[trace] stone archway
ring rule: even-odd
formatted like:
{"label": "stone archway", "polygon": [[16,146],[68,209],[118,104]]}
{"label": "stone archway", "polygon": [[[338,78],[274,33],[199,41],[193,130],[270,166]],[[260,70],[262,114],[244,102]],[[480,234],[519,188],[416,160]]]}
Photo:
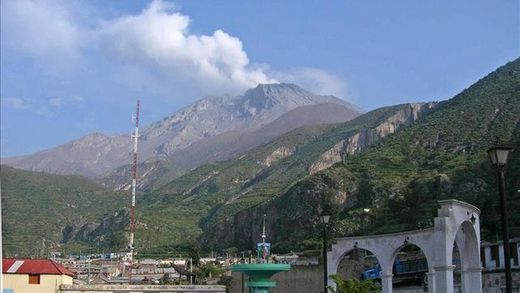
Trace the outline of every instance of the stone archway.
{"label": "stone archway", "polygon": [[[480,259],[480,245],[479,247],[480,240],[479,233],[476,232],[475,228],[475,224],[470,221],[464,221],[459,227],[457,231],[454,243],[458,248],[460,256],[461,280],[462,292],[466,293],[479,292],[481,285],[481,273],[482,269]],[[474,287],[477,283],[479,288]]]}
{"label": "stone archway", "polygon": [[454,286],[454,292],[462,292],[458,289],[462,287],[461,286],[462,283],[461,278],[461,271],[462,273],[461,266],[461,260],[460,251],[458,247],[457,241],[455,241],[453,247],[452,260],[452,264],[454,268],[453,270]]}
{"label": "stone archway", "polygon": [[[377,258],[382,269],[381,281],[383,293],[389,293],[393,292],[392,281],[392,274],[393,262],[396,254],[403,245],[408,243],[416,245],[423,251],[428,263],[428,291],[439,293],[453,293],[453,267],[452,262],[453,246],[456,240],[462,255],[464,265],[462,267],[465,286],[464,292],[478,293],[482,292],[480,280],[477,284],[476,279],[481,280],[481,273],[479,257],[480,243],[479,209],[467,203],[455,200],[444,200],[439,202],[438,216],[434,220],[434,227],[427,229],[397,233],[359,237],[339,238],[327,254],[328,264],[328,271],[330,275],[336,274],[339,263],[344,255],[349,251],[355,248],[361,248],[371,251]],[[329,277],[328,284],[334,287],[334,283]]]}
{"label": "stone archway", "polygon": [[423,287],[425,279],[431,268],[429,265],[427,257],[422,248],[410,242],[406,242],[394,252],[393,273],[393,288],[400,286],[406,285],[410,286],[411,285]]}
{"label": "stone archway", "polygon": [[375,277],[371,275],[369,276],[363,276],[363,274],[370,270],[379,268],[380,266],[379,261],[375,255],[369,250],[361,248],[354,248],[351,250],[346,252],[343,257],[339,260],[337,274],[347,279],[363,279],[363,277],[370,277],[379,278],[379,273]]}

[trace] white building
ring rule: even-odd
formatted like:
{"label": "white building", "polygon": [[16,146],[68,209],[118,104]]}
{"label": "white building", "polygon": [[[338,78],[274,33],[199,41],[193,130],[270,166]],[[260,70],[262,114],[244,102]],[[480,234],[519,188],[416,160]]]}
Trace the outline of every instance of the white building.
{"label": "white building", "polygon": [[[504,249],[503,242],[494,243],[484,242],[481,245],[481,260],[484,270],[490,270],[503,269],[505,268],[504,255]],[[520,238],[516,238],[510,239],[510,246],[511,268],[520,268]]]}

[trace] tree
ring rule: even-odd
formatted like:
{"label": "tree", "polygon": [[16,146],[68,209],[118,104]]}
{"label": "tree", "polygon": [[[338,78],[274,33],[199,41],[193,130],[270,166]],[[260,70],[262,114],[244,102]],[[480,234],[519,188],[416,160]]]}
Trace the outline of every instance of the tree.
{"label": "tree", "polygon": [[195,276],[196,274],[196,279],[198,284],[205,284],[208,278],[218,278],[224,273],[224,269],[220,268],[216,266],[212,263],[207,263],[199,266],[194,270]]}
{"label": "tree", "polygon": [[329,287],[329,290],[335,293],[371,293],[380,292],[379,286],[374,283],[370,280],[346,279],[339,275],[332,275],[331,277],[336,284],[336,289]]}
{"label": "tree", "polygon": [[192,239],[188,239],[187,247],[187,251],[189,256],[192,260],[192,262],[194,266],[198,266],[200,261],[200,247],[198,243],[194,240]]}

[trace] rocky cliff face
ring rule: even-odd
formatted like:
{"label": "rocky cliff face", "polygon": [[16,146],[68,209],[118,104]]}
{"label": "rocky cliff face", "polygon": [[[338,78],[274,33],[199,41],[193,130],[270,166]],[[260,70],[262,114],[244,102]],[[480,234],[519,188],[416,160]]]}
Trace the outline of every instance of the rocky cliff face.
{"label": "rocky cliff face", "polygon": [[[310,125],[325,124],[345,122],[357,117],[359,113],[346,106],[333,103],[322,103],[298,107],[285,113],[280,117],[257,130],[248,132],[242,131],[230,131],[196,141],[188,147],[174,152],[167,157],[160,156],[152,158],[138,165],[138,188],[143,191],[148,191],[164,182],[165,177],[169,180],[185,173],[201,165],[234,158],[256,147],[267,143],[274,138],[297,128]],[[130,164],[113,170],[100,181],[103,185],[118,190],[128,188],[131,169]],[[286,154],[275,154],[261,163],[266,166],[279,159],[291,154],[288,150],[282,151]]]}
{"label": "rocky cliff face", "polygon": [[[334,103],[349,107],[355,112],[359,113],[355,107],[333,96],[324,96],[316,95],[292,84],[261,84],[255,88],[248,90],[244,95],[233,97],[229,96],[211,97],[199,101],[149,126],[142,129],[139,144],[139,158],[142,163],[151,158],[168,157],[178,151],[186,148],[195,142],[229,132],[245,133],[259,129],[278,118],[289,111],[298,107],[323,103]],[[121,135],[111,136],[100,134],[92,134],[79,139],[57,147],[39,152],[33,155],[13,158],[3,158],[2,162],[19,168],[58,174],[76,174],[91,177],[99,177],[108,172],[131,162],[131,144],[129,135]]]}
{"label": "rocky cliff face", "polygon": [[394,115],[390,117],[374,128],[370,129],[366,129],[359,132],[338,142],[334,147],[324,152],[320,158],[310,166],[309,171],[310,174],[314,174],[344,160],[345,156],[355,154],[363,150],[389,135],[395,133],[398,129],[411,124],[415,121],[421,118],[424,113],[432,109],[436,106],[436,103],[431,102],[429,103],[417,103],[411,104],[407,107],[399,111]]}
{"label": "rocky cliff face", "polygon": [[268,167],[274,162],[289,156],[293,154],[295,149],[293,148],[295,147],[284,147],[282,146],[274,151],[261,162],[262,165]]}
{"label": "rocky cliff face", "polygon": [[[151,158],[145,162],[138,163],[138,178],[136,188],[140,191],[151,191],[158,179],[172,171],[166,158],[159,157],[157,158]],[[129,179],[132,175],[132,165],[125,165],[114,170],[109,173],[100,180],[96,181],[101,185],[105,187],[116,191],[127,190],[131,190],[131,182]]]}
{"label": "rocky cliff face", "polygon": [[[249,207],[238,212],[232,217],[221,218],[219,223],[214,225],[209,224],[204,238],[208,245],[236,245],[245,249],[253,244],[259,228],[258,224],[264,213],[268,214],[273,223],[268,225],[268,230],[273,233],[272,240],[290,241],[302,236],[297,234],[290,236],[283,232],[288,230],[301,231],[310,234],[309,229],[319,229],[319,223],[315,223],[316,210],[310,207],[319,207],[323,205],[323,195],[326,194],[330,204],[342,210],[354,206],[358,201],[357,196],[360,192],[359,182],[345,178],[345,174],[337,174],[327,178],[322,178],[323,174],[318,172],[326,169],[350,156],[363,152],[371,146],[404,128],[406,128],[420,120],[436,107],[437,103],[432,102],[401,105],[378,112],[369,113],[351,121],[354,125],[342,124],[331,126],[327,133],[317,137],[309,138],[309,145],[296,148],[283,144],[272,150],[263,160],[258,162],[264,168],[256,181],[260,182],[271,172],[277,172],[271,169],[282,160],[288,160],[282,168],[284,173],[297,173],[289,167],[308,160],[308,165],[304,163],[305,168],[295,181],[290,181],[291,187],[279,197],[275,197],[261,204]],[[254,193],[254,189],[243,191]],[[320,149],[323,145],[329,145],[329,147]],[[321,150],[321,155],[317,151],[314,155],[314,150]],[[309,174],[315,176],[305,176]]]}
{"label": "rocky cliff face", "polygon": [[[339,137],[319,153],[309,169],[314,175],[301,177],[293,181],[283,192],[256,205],[239,211],[210,227],[207,242],[211,245],[226,247],[233,245],[247,249],[255,242],[249,235],[257,236],[263,213],[270,215],[270,238],[273,243],[290,243],[284,247],[292,249],[307,240],[316,239],[319,234],[317,222],[320,210],[328,210],[333,216],[329,227],[331,232],[341,237],[365,233],[389,233],[430,227],[440,199],[453,198],[467,202],[480,208],[482,215],[481,231],[483,236],[493,240],[497,232],[496,199],[496,179],[490,176],[494,171],[487,158],[486,149],[494,145],[497,138],[514,148],[520,143],[520,58],[485,77],[450,100],[435,104],[414,104],[375,122],[368,128],[364,125]],[[507,167],[511,179],[506,187],[511,195],[517,194],[520,168],[520,152],[513,152]],[[334,193],[338,202],[344,202],[344,206],[332,203],[329,210],[324,208],[324,198],[333,198]],[[513,230],[519,232],[520,218],[513,212]],[[510,200],[511,210],[518,210],[519,201]],[[328,166],[343,159],[344,163]],[[246,235],[245,240],[240,241],[240,234]],[[291,157],[297,156],[302,147]],[[366,146],[376,143],[372,148]],[[231,235],[223,234],[228,230]],[[326,139],[322,136],[317,141]]]}

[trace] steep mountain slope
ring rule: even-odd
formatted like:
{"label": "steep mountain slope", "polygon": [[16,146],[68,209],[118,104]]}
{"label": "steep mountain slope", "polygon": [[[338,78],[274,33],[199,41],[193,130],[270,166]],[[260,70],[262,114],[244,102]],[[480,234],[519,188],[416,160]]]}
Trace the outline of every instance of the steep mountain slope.
{"label": "steep mountain slope", "polygon": [[[332,103],[324,103],[299,107],[289,111],[270,123],[255,131],[250,132],[240,131],[233,131],[227,132],[196,141],[188,147],[177,151],[166,158],[153,158],[139,165],[140,175],[138,189],[147,191],[170,181],[174,178],[205,163],[212,163],[216,161],[229,159],[244,153],[257,146],[267,143],[272,139],[298,127],[326,123],[336,123],[348,121],[358,116],[359,113],[345,106]],[[126,165],[111,172],[101,180],[102,185],[117,189],[130,189],[128,178],[131,178],[131,165]]]}
{"label": "steep mountain slope", "polygon": [[[140,138],[140,159],[144,161],[153,157],[167,157],[199,140],[227,132],[234,131],[240,132],[256,130],[278,118],[285,113],[297,107],[322,103],[334,103],[346,106],[357,112],[355,107],[333,96],[322,96],[311,93],[295,85],[289,84],[261,84],[257,87],[246,91],[244,95],[236,97],[227,96],[211,97],[201,100],[143,129]],[[33,155],[2,159],[2,163],[23,169],[60,174],[75,174],[98,178],[107,172],[131,162],[131,146],[128,135],[109,136],[100,134],[92,134],[58,147],[42,151]]]}
{"label": "steep mountain slope", "polygon": [[[273,199],[287,191],[294,183],[308,175],[313,164],[318,161],[324,152],[332,148],[343,140],[351,138],[362,133],[379,133],[378,139],[375,134],[372,140],[354,142],[353,149],[361,151],[378,140],[401,128],[411,124],[434,107],[434,103],[427,104],[409,104],[383,108],[360,116],[348,122],[334,125],[318,125],[296,129],[262,146],[258,147],[235,159],[202,166],[176,179],[151,193],[141,197],[138,203],[141,207],[139,216],[148,228],[138,231],[147,242],[164,245],[198,235],[204,230],[207,236],[218,230],[217,224],[223,219],[227,219],[242,210]],[[162,231],[169,236],[166,240],[160,233],[148,231]],[[161,222],[153,221],[155,217],[161,217]],[[380,132],[375,129],[387,129]]]}
{"label": "steep mountain slope", "polygon": [[38,152],[32,155],[7,158],[2,158],[2,164],[6,164],[21,169],[57,174],[71,174],[83,175],[89,177],[95,177],[104,172],[130,159],[131,152],[129,135],[110,136],[100,133],[92,133],[81,138],[53,148]]}
{"label": "steep mountain slope", "polygon": [[[56,245],[63,240],[63,230],[67,224],[73,224],[82,225],[88,222],[92,224],[96,223],[106,214],[112,214],[123,207],[126,203],[123,196],[103,189],[87,179],[79,176],[63,176],[15,169],[8,166],[2,165],[0,169],[0,175],[2,191],[2,219],[3,231],[2,235],[4,255],[13,256],[14,253],[27,256],[42,256],[51,249],[56,249]],[[103,241],[108,239],[100,239],[100,246],[109,245]]]}
{"label": "steep mountain slope", "polygon": [[[497,193],[496,172],[489,164],[486,151],[498,138],[516,148],[508,167],[508,195],[513,235],[520,236],[520,217],[517,212],[520,208],[520,151],[520,60],[520,58],[498,69],[450,100],[442,103],[422,119],[398,132],[356,156],[348,156],[348,147],[339,152],[347,158],[298,182],[283,192],[276,198],[209,225],[204,232],[206,243],[211,247],[250,247],[259,233],[258,224],[266,212],[270,218],[268,230],[278,250],[297,249],[302,243],[301,239],[315,239],[315,247],[319,247],[319,213],[325,211],[332,214],[330,227],[334,237],[367,233],[386,233],[431,226],[439,199],[454,198],[464,200],[482,209],[481,222],[483,239],[494,240],[500,232],[497,208]],[[244,239],[244,235],[254,235],[254,237]]]}
{"label": "steep mountain slope", "polygon": [[[342,236],[368,233],[384,233],[430,226],[439,199],[456,198],[475,204],[482,210],[482,239],[494,239],[498,225],[496,177],[484,151],[495,142],[496,136],[520,150],[520,58],[498,69],[450,100],[439,103],[409,104],[381,108],[362,115],[348,122],[331,125],[316,125],[299,128],[287,133],[232,159],[203,165],[146,194],[138,195],[137,226],[136,242],[139,252],[151,251],[159,246],[174,247],[198,236],[207,249],[231,248],[248,249],[258,240],[261,220],[265,212],[270,217],[266,227],[277,251],[305,249],[319,247],[320,228],[318,214],[324,211],[331,213],[330,236]],[[102,240],[109,238],[103,223],[123,223],[126,216],[119,214],[102,220],[101,211],[96,211],[88,221],[67,225],[62,237],[79,241],[92,241],[84,237]],[[520,209],[520,164],[520,151],[515,151],[512,156],[507,172],[512,227],[514,235],[520,235],[520,213],[513,212]],[[28,196],[35,194],[52,195],[48,192],[33,192],[25,190],[25,186],[34,186],[17,179],[4,179],[4,167],[2,167],[2,188],[10,180],[10,193],[25,196],[17,205],[33,200]],[[29,228],[18,231],[11,228],[10,241],[40,241],[32,236]],[[33,212],[38,215],[34,207],[28,211],[19,206],[11,210],[11,217],[23,222],[23,215]],[[49,217],[60,214],[61,210],[41,205],[53,214],[41,217],[43,223]],[[75,219],[63,219],[62,225],[74,223]],[[88,228],[90,222],[102,223]],[[67,209],[66,205],[58,204],[59,209]],[[75,185],[74,180],[69,179],[70,187]],[[106,208],[117,211],[107,203]],[[64,231],[58,227],[51,231]],[[120,224],[119,232],[126,226]]]}

